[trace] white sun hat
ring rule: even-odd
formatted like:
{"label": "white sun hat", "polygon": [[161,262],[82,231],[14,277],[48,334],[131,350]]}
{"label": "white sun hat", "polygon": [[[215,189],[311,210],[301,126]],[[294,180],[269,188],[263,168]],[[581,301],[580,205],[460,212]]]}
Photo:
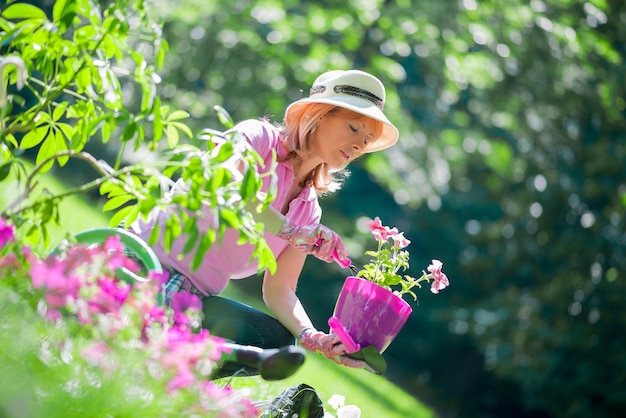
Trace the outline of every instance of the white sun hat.
{"label": "white sun hat", "polygon": [[397,142],[399,134],[398,130],[389,120],[383,112],[386,95],[384,86],[379,79],[368,73],[358,70],[333,70],[322,74],[315,80],[310,90],[309,97],[301,99],[288,106],[285,116],[285,123],[289,124],[291,111],[299,107],[312,103],[322,103],[335,105],[361,114],[383,123],[383,130],[381,136],[368,146],[366,152],[370,153],[388,148]]}

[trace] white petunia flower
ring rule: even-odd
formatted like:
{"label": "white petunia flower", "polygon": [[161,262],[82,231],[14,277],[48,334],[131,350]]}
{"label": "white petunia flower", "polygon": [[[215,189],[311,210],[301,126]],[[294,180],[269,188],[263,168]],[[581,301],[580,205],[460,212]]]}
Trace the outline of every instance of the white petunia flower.
{"label": "white petunia flower", "polygon": [[337,410],[345,405],[345,397],[341,395],[335,394],[328,400],[328,404],[336,410]]}
{"label": "white petunia flower", "polygon": [[337,411],[337,418],[360,418],[361,414],[361,410],[357,406],[351,405],[341,406]]}

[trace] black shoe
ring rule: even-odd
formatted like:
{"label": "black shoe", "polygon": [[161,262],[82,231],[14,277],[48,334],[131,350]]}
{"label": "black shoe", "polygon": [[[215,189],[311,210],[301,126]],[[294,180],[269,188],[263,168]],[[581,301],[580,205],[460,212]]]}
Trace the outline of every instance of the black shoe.
{"label": "black shoe", "polygon": [[292,345],[279,348],[269,349],[263,349],[252,346],[244,346],[227,344],[233,351],[235,361],[253,370],[257,370],[263,379],[270,381],[277,380],[281,380],[291,376],[301,367],[305,359],[305,353],[304,349]]}

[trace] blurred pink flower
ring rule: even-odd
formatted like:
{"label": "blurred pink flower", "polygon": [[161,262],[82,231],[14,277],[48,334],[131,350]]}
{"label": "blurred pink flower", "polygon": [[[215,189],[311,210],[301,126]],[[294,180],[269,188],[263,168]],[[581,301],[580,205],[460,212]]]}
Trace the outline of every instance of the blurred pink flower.
{"label": "blurred pink flower", "polygon": [[[115,277],[115,271],[120,267],[129,267],[128,258],[120,252],[120,242],[109,238],[103,246],[71,246],[60,256],[54,255],[42,260],[29,252],[27,248],[16,258],[0,258],[0,264],[24,263],[25,258],[28,262],[28,273],[33,288],[41,290],[35,295],[48,303],[44,311],[47,318],[54,321],[64,321],[73,315],[81,326],[78,332],[93,339],[80,348],[80,357],[90,365],[116,373],[119,368],[128,366],[118,362],[120,343],[127,351],[130,347],[137,348],[147,354],[143,358],[151,378],[164,384],[168,391],[184,391],[184,396],[199,397],[199,402],[189,407],[212,413],[216,401],[224,405],[227,416],[257,417],[256,412],[251,402],[239,397],[234,403],[231,396],[237,396],[233,391],[206,383],[224,350],[224,340],[210,335],[209,331],[203,329],[197,332],[190,325],[190,319],[202,309],[201,301],[196,295],[181,292],[175,296],[170,308],[158,305],[158,297],[162,282],[167,279],[168,273],[149,272],[150,281],[129,284]],[[0,240],[3,232],[0,227]]]}
{"label": "blurred pink flower", "polygon": [[169,280],[169,273],[166,271],[160,272],[160,273],[152,270],[148,272],[148,277],[150,281],[155,283],[158,287],[160,289],[162,285],[166,284]]}
{"label": "blurred pink flower", "polygon": [[8,223],[4,218],[0,218],[0,248],[4,247],[7,243],[14,239],[14,229],[12,225]]}
{"label": "blurred pink flower", "polygon": [[82,358],[86,360],[89,364],[100,367],[104,370],[109,371],[113,371],[114,367],[114,363],[110,362],[107,362],[107,355],[111,353],[111,348],[104,342],[99,340],[95,340],[81,350],[81,354]]}
{"label": "blurred pink flower", "polygon": [[65,265],[57,259],[53,257],[46,260],[35,260],[30,267],[30,273],[33,286],[36,289],[44,289],[46,292],[45,298],[50,308],[54,309],[64,307],[69,299],[77,299],[80,286],[80,281],[75,275],[65,275]]}
{"label": "blurred pink flower", "polygon": [[175,312],[185,312],[188,310],[202,310],[202,302],[198,296],[189,292],[181,291],[174,294],[171,301],[170,305]]}
{"label": "blurred pink flower", "polygon": [[132,287],[126,283],[106,277],[102,277],[97,283],[97,289],[95,293],[89,297],[88,303],[92,313],[117,313],[126,301]]}

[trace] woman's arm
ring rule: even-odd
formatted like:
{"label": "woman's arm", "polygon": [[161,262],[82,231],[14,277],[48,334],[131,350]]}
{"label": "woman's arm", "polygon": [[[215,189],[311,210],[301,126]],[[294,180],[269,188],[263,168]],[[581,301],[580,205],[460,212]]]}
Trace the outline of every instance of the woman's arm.
{"label": "woman's arm", "polygon": [[266,304],[276,317],[294,336],[298,336],[301,330],[305,328],[313,328],[313,324],[296,295],[296,286],[306,258],[306,254],[290,245],[277,257],[277,269],[273,275],[268,272],[265,273],[263,285],[263,298]]}
{"label": "woman's arm", "polygon": [[335,334],[328,334],[316,330],[296,294],[296,287],[306,256],[303,252],[289,245],[277,258],[277,268],[275,274],[266,273],[263,284],[263,296],[266,304],[278,319],[293,335],[298,337],[300,344],[306,349],[321,354],[335,362],[353,368],[363,368],[368,365],[363,361],[354,359],[346,356],[344,345]]}

